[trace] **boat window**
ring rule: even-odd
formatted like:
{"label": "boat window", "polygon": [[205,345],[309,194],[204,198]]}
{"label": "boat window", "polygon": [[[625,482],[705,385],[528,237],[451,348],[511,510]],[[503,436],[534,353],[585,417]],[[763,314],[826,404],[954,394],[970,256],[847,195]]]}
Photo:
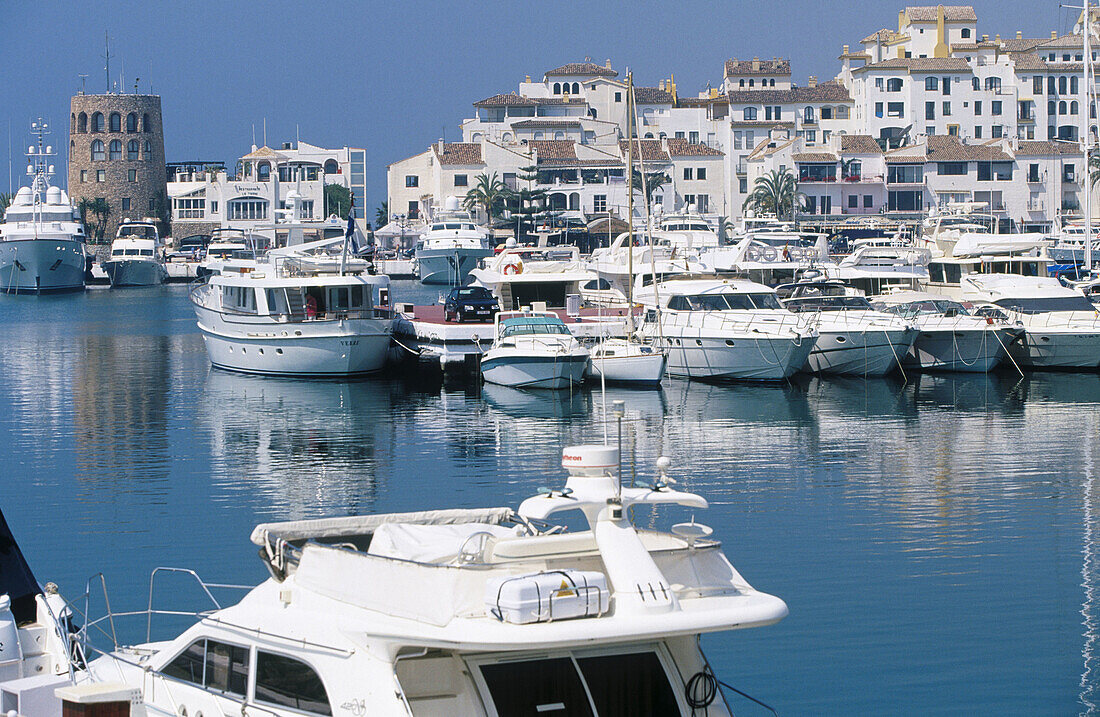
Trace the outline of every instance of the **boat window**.
{"label": "boat window", "polygon": [[1080,311],[1095,312],[1095,307],[1087,298],[1082,296],[1049,297],[1031,298],[1008,298],[995,301],[996,305],[1024,313],[1037,313],[1059,311]]}
{"label": "boat window", "polygon": [[444,229],[446,225],[442,224],[434,224],[432,227],[432,231],[439,231]]}
{"label": "boat window", "polygon": [[500,334],[501,338],[518,335],[543,334],[551,334],[570,335],[569,329],[559,321],[532,319],[511,320],[502,326]]}
{"label": "boat window", "polygon": [[227,286],[223,286],[222,297],[223,307],[246,313],[256,313],[256,304],[255,289],[251,287]]}
{"label": "boat window", "polygon": [[681,714],[675,694],[658,656],[653,651],[636,653],[577,658],[577,662],[596,708],[596,714],[603,716],[624,714],[636,717],[652,717]]}
{"label": "boat window", "polygon": [[135,256],[140,254],[140,251],[137,249],[126,249],[124,254],[129,256],[131,255]]}
{"label": "boat window", "polygon": [[811,296],[792,299],[787,302],[787,308],[793,311],[802,311],[860,309],[868,309],[872,308],[866,298],[858,296]]}
{"label": "boat window", "polygon": [[267,310],[269,314],[284,314],[289,313],[288,308],[287,296],[284,289],[266,289]]}
{"label": "boat window", "polygon": [[588,281],[583,288],[589,290],[607,290],[611,289],[611,285],[608,280],[601,278]]}
{"label": "boat window", "polygon": [[112,256],[121,256],[125,255],[125,251],[121,249],[116,249],[112,251]]}
{"label": "boat window", "polygon": [[928,268],[929,272],[930,280],[934,282],[938,282],[942,283],[944,280],[944,266],[938,262],[934,262],[929,264]]}
{"label": "boat window", "polygon": [[152,256],[154,251],[150,249],[140,250],[140,255],[143,256]]}
{"label": "boat window", "polygon": [[461,225],[457,223],[450,223],[446,224],[446,229],[453,230],[457,230],[461,228]]}
{"label": "boat window", "polygon": [[308,665],[296,659],[257,650],[256,671],[255,698],[258,701],[313,713],[327,715],[332,713],[325,687],[316,672]]}
{"label": "boat window", "polygon": [[745,294],[725,293],[727,294],[706,294],[674,297],[669,303],[669,308],[676,310],[709,311],[746,310],[767,309],[783,309],[773,293]]}
{"label": "boat window", "polygon": [[329,302],[330,307],[336,310],[347,310],[349,307],[350,293],[348,287],[337,287],[329,290],[330,297]]}
{"label": "boat window", "polygon": [[362,308],[364,303],[363,298],[364,293],[362,286],[357,285],[350,288],[350,305],[354,308]]}
{"label": "boat window", "polygon": [[945,283],[958,284],[961,279],[961,266],[956,264],[944,264],[944,273]]}
{"label": "boat window", "polygon": [[205,651],[205,640],[197,640],[171,662],[163,668],[162,672],[166,675],[173,678],[199,685],[203,685],[203,674]]}
{"label": "boat window", "polygon": [[[580,678],[572,660],[566,656],[561,658],[490,664],[482,665],[480,669],[498,715],[567,715],[571,717],[592,716],[593,712]],[[632,714],[628,709],[615,714]]]}
{"label": "boat window", "polygon": [[205,687],[245,697],[247,690],[249,662],[249,653],[248,648],[207,640],[205,666]]}

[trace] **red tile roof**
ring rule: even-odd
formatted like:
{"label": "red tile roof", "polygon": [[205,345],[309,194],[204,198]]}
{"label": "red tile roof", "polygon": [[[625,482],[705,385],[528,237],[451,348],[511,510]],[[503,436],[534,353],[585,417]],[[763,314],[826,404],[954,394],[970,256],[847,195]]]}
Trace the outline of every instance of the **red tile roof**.
{"label": "red tile roof", "polygon": [[534,150],[540,162],[546,160],[560,160],[567,159],[576,160],[575,143],[571,140],[532,140],[528,142],[528,147]]}
{"label": "red tile roof", "polygon": [[738,90],[728,92],[729,103],[750,104],[776,104],[810,102],[852,102],[851,97],[847,89],[835,82],[820,83],[814,87],[801,87],[795,86],[789,89],[777,90],[770,89],[764,90]]}
{"label": "red tile roof", "polygon": [[614,77],[618,76],[618,72],[608,67],[590,62],[583,62],[581,63],[568,63],[559,67],[546,72],[544,76],[591,76]]}
{"label": "red tile roof", "polygon": [[794,153],[792,156],[793,161],[805,163],[834,163],[839,160],[835,154],[821,152],[823,153]]}
{"label": "red tile roof", "polygon": [[512,123],[512,128],[534,128],[538,127],[551,128],[571,128],[580,127],[581,123],[579,119],[533,118]]}
{"label": "red tile roof", "polygon": [[[769,60],[765,59],[743,60],[739,61],[735,58],[725,61],[725,76],[738,75],[759,75],[763,74],[790,75],[791,71],[789,60],[778,58]],[[754,70],[754,63],[757,64]]]}
{"label": "red tile roof", "polygon": [[951,72],[970,72],[971,68],[968,62],[963,58],[891,58],[880,62],[867,65],[854,71],[858,72],[873,69],[905,69],[911,72],[946,71]]}
{"label": "red tile roof", "polygon": [[[670,161],[670,157],[663,147],[661,140],[653,139],[642,139],[640,140],[634,140],[634,158],[644,161]],[[621,156],[625,158],[627,156],[628,144],[627,140],[619,140]]]}
{"label": "red tile roof", "polygon": [[[904,9],[911,22],[936,22],[938,18],[938,6],[909,6]],[[977,18],[973,6],[943,6],[945,20],[959,22],[976,22]]]}
{"label": "red tile roof", "polygon": [[481,146],[477,143],[444,143],[442,154],[437,143],[432,145],[433,150],[441,165],[466,165],[483,164]]}
{"label": "red tile roof", "polygon": [[669,138],[666,140],[669,156],[724,156],[723,152],[719,150],[700,143],[692,143],[683,138]]}
{"label": "red tile roof", "polygon": [[635,86],[634,89],[636,101],[640,104],[671,104],[674,100],[673,96],[670,92],[654,87],[645,87]]}
{"label": "red tile roof", "polygon": [[870,135],[841,135],[841,154],[883,154],[882,149],[878,142]]}
{"label": "red tile roof", "polygon": [[1012,158],[999,147],[991,144],[970,145],[963,142],[957,137],[948,135],[932,135],[927,138],[927,146],[926,157],[928,161],[946,162],[961,161],[1011,161]]}
{"label": "red tile roof", "polygon": [[537,103],[533,99],[519,95],[513,92],[496,95],[474,103],[474,107],[503,106],[535,106]]}
{"label": "red tile roof", "polygon": [[1035,141],[1019,141],[1015,154],[1019,156],[1058,155],[1077,155],[1081,154],[1080,146],[1075,142]]}

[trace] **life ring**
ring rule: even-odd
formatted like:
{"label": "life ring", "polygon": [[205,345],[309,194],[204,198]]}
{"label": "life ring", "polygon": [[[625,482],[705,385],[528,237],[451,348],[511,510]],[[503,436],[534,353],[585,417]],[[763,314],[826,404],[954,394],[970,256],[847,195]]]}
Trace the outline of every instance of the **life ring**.
{"label": "life ring", "polygon": [[523,269],[522,262],[516,262],[505,265],[503,273],[506,275],[513,275],[522,273]]}

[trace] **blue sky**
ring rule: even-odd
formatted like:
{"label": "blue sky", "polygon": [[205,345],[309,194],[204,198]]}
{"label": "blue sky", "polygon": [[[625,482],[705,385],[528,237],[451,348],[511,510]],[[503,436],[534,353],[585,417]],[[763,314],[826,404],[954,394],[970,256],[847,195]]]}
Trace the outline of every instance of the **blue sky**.
{"label": "blue sky", "polygon": [[[638,84],[655,85],[660,79],[674,74],[680,94],[694,94],[709,83],[720,83],[725,58],[789,56],[798,85],[812,74],[824,80],[836,75],[841,48],[882,27],[896,28],[899,2],[790,1],[583,3],[471,2],[259,2],[88,0],[79,3],[0,1],[0,189],[7,190],[7,124],[11,122],[15,180],[18,185],[30,120],[40,114],[56,122],[55,147],[65,147],[69,96],[80,89],[80,74],[87,74],[87,91],[104,92],[104,31],[111,36],[112,82],[124,71],[128,91],[140,76],[139,90],[162,95],[168,161],[221,160],[230,163],[249,150],[254,124],[260,144],[265,117],[269,145],[294,139],[297,125],[303,140],[326,146],[362,146],[368,149],[368,217],[385,197],[385,165],[420,151],[441,136],[458,140],[460,121],[471,114],[473,102],[496,93],[514,90],[526,73],[538,78],[546,70],[569,61],[612,59],[615,70],[633,69]],[[1043,36],[1072,27],[1072,14],[1051,0],[1035,2],[974,1],[980,33]]]}

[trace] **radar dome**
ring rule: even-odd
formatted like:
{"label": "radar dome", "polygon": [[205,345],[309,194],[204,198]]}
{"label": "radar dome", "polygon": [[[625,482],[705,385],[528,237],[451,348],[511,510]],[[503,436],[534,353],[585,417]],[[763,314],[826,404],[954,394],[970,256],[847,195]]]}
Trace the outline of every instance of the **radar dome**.
{"label": "radar dome", "polygon": [[27,187],[21,187],[17,192],[12,203],[15,205],[28,205],[33,203],[31,188]]}
{"label": "radar dome", "polygon": [[453,212],[458,211],[460,204],[459,198],[454,196],[450,196],[445,199],[444,209],[449,212]]}
{"label": "radar dome", "polygon": [[59,205],[63,203],[62,194],[62,190],[58,187],[51,187],[47,190],[46,197],[46,204]]}

